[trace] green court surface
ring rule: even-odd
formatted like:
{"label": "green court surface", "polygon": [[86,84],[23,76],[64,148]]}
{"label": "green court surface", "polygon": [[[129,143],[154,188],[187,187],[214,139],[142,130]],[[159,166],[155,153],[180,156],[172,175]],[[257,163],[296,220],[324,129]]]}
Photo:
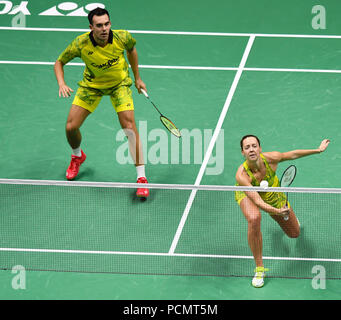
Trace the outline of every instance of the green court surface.
{"label": "green court surface", "polygon": [[[112,29],[128,29],[137,40],[141,76],[153,101],[185,133],[180,141],[162,130],[157,111],[133,88],[136,121],[144,146],[148,182],[160,184],[234,185],[236,169],[243,161],[238,143],[244,134],[254,134],[260,137],[263,151],[282,151],[317,148],[324,138],[332,140],[325,153],[295,160],[298,171],[293,187],[318,188],[339,188],[341,176],[339,168],[341,100],[339,15],[341,4],[337,1],[319,1],[326,9],[326,28],[317,30],[312,27],[314,1],[229,1],[174,1],[167,3],[154,0],[146,1],[144,10],[136,0],[117,4],[101,1],[111,13]],[[265,262],[270,271],[263,289],[254,289],[250,284],[254,267],[247,241],[247,223],[235,202],[233,192],[197,191],[176,246],[172,246],[191,194],[190,190],[151,190],[151,197],[144,203],[134,198],[134,189],[64,186],[0,185],[0,270],[0,299],[44,299],[195,300],[340,299],[340,194],[293,194],[289,196],[303,227],[299,239],[288,239],[271,218],[263,214],[262,225]],[[3,40],[0,52],[0,70],[2,74],[0,120],[0,179],[63,180],[70,158],[70,150],[65,137],[65,122],[72,99],[60,99],[52,65],[63,49],[78,35],[86,31],[88,24],[86,16],[76,16],[92,2],[76,3],[78,10],[62,10],[64,2],[46,1],[28,1],[24,27],[13,28],[14,16],[6,12],[0,2],[0,34]],[[133,183],[137,180],[134,165],[121,162],[124,143],[117,118],[108,97],[104,97],[95,113],[90,116],[82,127],[82,147],[88,156],[76,181]],[[84,67],[79,59],[65,67],[65,80],[75,91]],[[27,268],[25,289],[13,289],[11,270],[16,264]],[[328,278],[323,288],[315,289],[313,267],[322,264]],[[204,164],[205,153],[220,120],[222,129],[208,163]],[[59,15],[40,15],[49,9]],[[289,163],[278,167],[279,176]],[[291,258],[306,258],[297,262]]]}

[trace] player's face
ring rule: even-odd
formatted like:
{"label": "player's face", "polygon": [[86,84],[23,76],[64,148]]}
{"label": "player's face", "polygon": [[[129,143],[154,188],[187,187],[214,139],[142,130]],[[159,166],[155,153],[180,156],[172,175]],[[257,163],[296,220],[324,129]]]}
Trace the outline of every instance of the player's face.
{"label": "player's face", "polygon": [[249,137],[243,140],[243,148],[242,153],[245,158],[250,161],[254,161],[258,160],[259,156],[259,155],[261,152],[261,148],[258,143],[257,139],[253,137]]}
{"label": "player's face", "polygon": [[111,23],[107,14],[100,16],[93,16],[92,25],[90,23],[90,28],[93,32],[93,33],[95,40],[101,40],[99,41],[104,42],[108,41],[109,33],[111,27]]}

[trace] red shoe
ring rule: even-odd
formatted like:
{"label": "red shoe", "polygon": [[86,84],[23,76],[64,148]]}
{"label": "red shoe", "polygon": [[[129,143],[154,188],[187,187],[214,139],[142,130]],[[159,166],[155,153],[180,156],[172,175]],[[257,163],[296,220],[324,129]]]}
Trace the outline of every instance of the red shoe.
{"label": "red shoe", "polygon": [[74,155],[71,156],[71,161],[69,166],[66,172],[66,178],[69,180],[73,180],[78,175],[79,169],[81,164],[85,161],[86,157],[85,153],[81,150],[81,155],[82,156],[78,157]]}
{"label": "red shoe", "polygon": [[[145,188],[138,188],[136,193],[137,197],[146,198],[149,196],[149,189]],[[148,182],[146,178],[144,177],[140,177],[139,179],[138,177],[137,183],[142,183],[147,184]]]}

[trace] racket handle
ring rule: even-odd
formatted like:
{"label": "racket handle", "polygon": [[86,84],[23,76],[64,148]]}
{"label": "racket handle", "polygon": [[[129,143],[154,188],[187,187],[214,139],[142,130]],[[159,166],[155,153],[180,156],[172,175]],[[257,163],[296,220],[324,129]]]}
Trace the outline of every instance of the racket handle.
{"label": "racket handle", "polygon": [[140,89],[142,93],[143,93],[145,97],[149,98],[148,94],[147,93],[144,89]]}
{"label": "racket handle", "polygon": [[[284,215],[284,219],[285,221],[289,220],[289,214],[285,216]],[[286,207],[288,207],[288,200],[286,202]],[[286,193],[286,198],[288,199],[288,193]]]}

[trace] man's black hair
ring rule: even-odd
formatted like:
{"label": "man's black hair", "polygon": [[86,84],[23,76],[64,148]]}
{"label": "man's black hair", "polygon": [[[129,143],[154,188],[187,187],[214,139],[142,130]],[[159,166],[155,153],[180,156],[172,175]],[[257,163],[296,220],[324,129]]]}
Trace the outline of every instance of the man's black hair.
{"label": "man's black hair", "polygon": [[96,8],[89,12],[88,17],[89,22],[92,26],[93,20],[93,16],[101,16],[106,14],[106,16],[107,14],[110,20],[110,18],[109,14],[107,10],[99,7]]}

